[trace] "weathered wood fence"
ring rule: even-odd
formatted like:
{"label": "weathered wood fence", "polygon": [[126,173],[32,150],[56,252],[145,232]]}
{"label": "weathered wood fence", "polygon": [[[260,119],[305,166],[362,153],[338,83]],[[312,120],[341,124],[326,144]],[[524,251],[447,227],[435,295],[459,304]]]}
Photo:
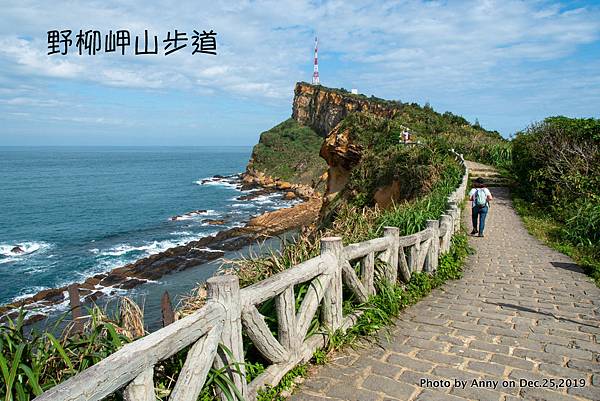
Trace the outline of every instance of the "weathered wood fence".
{"label": "weathered wood fence", "polygon": [[[398,227],[385,227],[383,237],[343,247],[341,238],[331,237],[322,239],[320,255],[253,285],[240,289],[237,277],[233,275],[214,276],[207,281],[208,299],[206,305],[193,314],[129,344],[100,362],[37,397],[36,401],[87,401],[100,400],[123,387],[125,398],[130,401],[154,401],[155,397],[153,378],[155,364],[191,345],[185,362],[169,399],[179,401],[196,401],[211,367],[229,367],[230,377],[247,400],[254,400],[259,390],[266,385],[276,385],[286,373],[298,364],[309,360],[317,349],[326,345],[329,334],[338,329],[345,330],[355,324],[360,312],[343,315],[342,308],[344,284],[360,301],[366,301],[369,296],[375,294],[375,262],[377,258],[386,261],[384,275],[390,281],[408,281],[413,272],[435,272],[439,255],[449,250],[451,237],[460,228],[460,210],[457,204],[464,198],[468,174],[462,155],[457,155],[465,170],[461,184],[449,197],[447,210],[439,220],[428,220],[426,229],[412,235],[400,237]],[[271,363],[267,369],[247,385],[245,376],[242,332],[247,335],[264,358]],[[261,303],[274,298],[277,315],[277,336],[273,335],[258,307]],[[295,306],[294,286],[309,282],[309,287],[298,310]],[[312,321],[319,307],[323,308],[320,316],[323,329],[317,334],[307,336]],[[230,352],[223,352],[218,345],[223,344]]]}

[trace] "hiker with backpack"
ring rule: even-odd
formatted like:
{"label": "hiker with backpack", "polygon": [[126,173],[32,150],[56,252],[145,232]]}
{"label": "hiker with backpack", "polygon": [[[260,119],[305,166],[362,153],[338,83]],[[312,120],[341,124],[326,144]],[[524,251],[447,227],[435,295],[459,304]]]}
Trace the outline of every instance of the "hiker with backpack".
{"label": "hiker with backpack", "polygon": [[493,198],[488,188],[485,187],[484,180],[480,177],[474,181],[474,186],[469,193],[469,196],[472,203],[472,220],[473,228],[471,235],[479,234],[477,235],[482,238],[485,226],[485,220],[489,210],[490,202]]}

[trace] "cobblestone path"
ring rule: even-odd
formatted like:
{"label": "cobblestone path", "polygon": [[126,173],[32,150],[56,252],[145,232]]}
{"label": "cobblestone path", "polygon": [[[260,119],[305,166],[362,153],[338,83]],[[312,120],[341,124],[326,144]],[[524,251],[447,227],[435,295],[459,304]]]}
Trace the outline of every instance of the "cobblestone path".
{"label": "cobblestone path", "polygon": [[[292,401],[351,400],[488,400],[600,400],[600,291],[568,257],[550,249],[528,234],[511,205],[506,188],[491,188],[495,200],[488,216],[485,238],[471,238],[470,243],[478,252],[469,258],[463,279],[449,282],[415,305],[404,310],[387,339],[382,333],[377,344],[368,344],[363,347],[338,353],[325,366],[317,367],[291,397]],[[487,380],[487,386],[473,387],[473,379]],[[541,386],[563,384],[562,388],[535,388],[535,383]],[[582,383],[578,379],[585,380],[585,386],[573,387]]]}

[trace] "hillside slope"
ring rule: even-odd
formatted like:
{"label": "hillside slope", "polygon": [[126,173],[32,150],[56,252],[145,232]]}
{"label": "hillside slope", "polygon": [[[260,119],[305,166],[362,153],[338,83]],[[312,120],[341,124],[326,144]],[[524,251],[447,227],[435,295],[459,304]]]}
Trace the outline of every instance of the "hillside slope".
{"label": "hillside slope", "polygon": [[[255,146],[247,170],[248,176],[269,177],[324,190],[323,179],[328,179],[327,194],[338,192],[345,186],[351,171],[359,164],[364,150],[375,147],[372,157],[365,159],[374,162],[378,154],[389,153],[386,158],[398,157],[393,149],[399,145],[402,130],[406,127],[411,130],[414,140],[424,147],[433,142],[436,150],[453,148],[462,153],[469,159],[500,166],[511,158],[509,143],[496,132],[490,132],[450,112],[438,113],[430,107],[350,93],[342,89],[335,89],[298,82],[295,87],[291,118],[261,134],[259,143]],[[394,184],[394,201],[422,194],[422,190],[408,181],[425,173],[421,171],[417,174],[417,165],[407,160],[417,156],[405,156],[416,152],[407,152],[405,148],[402,152],[408,169],[386,169],[384,173],[374,176],[360,204],[373,204],[373,198],[381,186]],[[401,175],[403,181],[400,189],[399,182]],[[381,204],[388,204],[387,200],[382,200]],[[381,178],[384,182],[377,182]]]}
{"label": "hillside slope", "polygon": [[253,150],[252,156],[247,168],[248,173],[261,172],[268,176],[275,177],[294,184],[302,184],[314,187],[327,167],[325,161],[318,156],[322,144],[323,138],[318,135],[310,128],[302,125],[291,118],[260,134],[260,140]]}

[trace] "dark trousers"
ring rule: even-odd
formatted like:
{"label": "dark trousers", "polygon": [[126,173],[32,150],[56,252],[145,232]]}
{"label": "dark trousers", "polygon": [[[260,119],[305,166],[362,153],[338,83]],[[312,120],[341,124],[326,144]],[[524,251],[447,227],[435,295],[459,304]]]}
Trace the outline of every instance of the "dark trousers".
{"label": "dark trousers", "polygon": [[[478,231],[480,235],[483,235],[484,230],[485,226],[485,220],[489,209],[488,205],[482,208],[475,206],[472,209],[472,219],[473,229]],[[477,223],[479,219],[479,224]]]}

